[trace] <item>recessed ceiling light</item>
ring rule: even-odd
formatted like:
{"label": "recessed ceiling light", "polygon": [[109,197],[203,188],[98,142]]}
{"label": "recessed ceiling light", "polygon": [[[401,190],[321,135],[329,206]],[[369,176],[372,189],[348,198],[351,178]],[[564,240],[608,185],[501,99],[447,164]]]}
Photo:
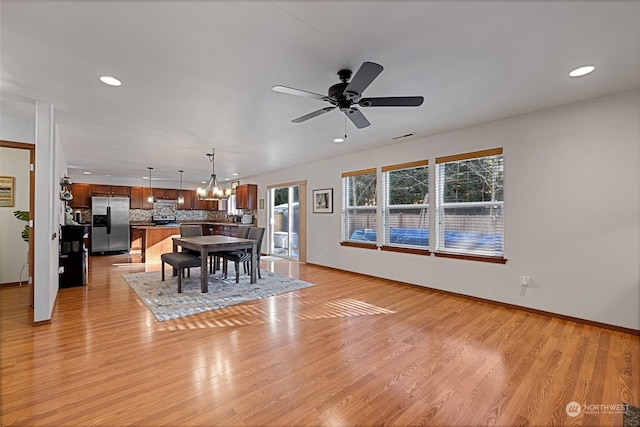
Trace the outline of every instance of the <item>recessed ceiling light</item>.
{"label": "recessed ceiling light", "polygon": [[585,66],[582,66],[575,69],[570,72],[569,75],[571,77],[578,77],[583,76],[589,74],[595,70],[595,66],[589,65]]}
{"label": "recessed ceiling light", "polygon": [[91,175],[91,172],[89,171],[84,171],[83,174],[86,175]]}
{"label": "recessed ceiling light", "polygon": [[333,141],[335,143],[341,143],[345,141],[345,139],[343,138],[334,138]]}
{"label": "recessed ceiling light", "polygon": [[238,173],[232,173],[232,176],[238,176]]}
{"label": "recessed ceiling light", "polygon": [[116,78],[115,77],[107,76],[102,76],[98,79],[105,84],[112,86],[121,86],[122,82]]}

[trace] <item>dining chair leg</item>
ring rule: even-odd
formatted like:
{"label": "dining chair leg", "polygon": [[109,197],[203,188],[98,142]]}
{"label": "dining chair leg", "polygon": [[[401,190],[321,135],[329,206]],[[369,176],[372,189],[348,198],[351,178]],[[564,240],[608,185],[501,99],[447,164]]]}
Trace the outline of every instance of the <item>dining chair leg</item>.
{"label": "dining chair leg", "polygon": [[239,267],[239,262],[236,261],[235,263],[236,275],[236,283],[239,283],[239,274],[240,276]]}

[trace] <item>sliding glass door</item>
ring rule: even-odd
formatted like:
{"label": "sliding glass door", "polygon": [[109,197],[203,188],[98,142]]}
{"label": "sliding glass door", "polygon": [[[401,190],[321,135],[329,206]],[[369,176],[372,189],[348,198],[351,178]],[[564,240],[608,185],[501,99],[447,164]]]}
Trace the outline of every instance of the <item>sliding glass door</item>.
{"label": "sliding glass door", "polygon": [[290,259],[299,260],[300,252],[300,203],[299,194],[300,190],[298,185],[289,185],[291,186],[276,187],[269,189],[269,231],[270,253],[272,255]]}

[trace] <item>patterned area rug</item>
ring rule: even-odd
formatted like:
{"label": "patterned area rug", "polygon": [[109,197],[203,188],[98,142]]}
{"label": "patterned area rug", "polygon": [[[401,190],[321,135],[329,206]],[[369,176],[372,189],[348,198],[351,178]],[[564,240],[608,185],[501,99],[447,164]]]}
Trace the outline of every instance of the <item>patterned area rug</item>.
{"label": "patterned area rug", "polygon": [[167,269],[165,273],[165,281],[161,282],[161,271],[128,274],[122,275],[125,280],[154,315],[158,321],[164,321],[259,299],[313,286],[313,284],[266,271],[261,271],[262,278],[258,280],[256,284],[250,284],[249,275],[241,274],[239,283],[235,283],[235,272],[230,268],[228,279],[222,279],[219,272],[209,276],[208,287],[208,293],[204,294],[200,291],[200,268],[191,268],[191,277],[182,278],[182,293],[177,293],[177,277],[172,276],[171,269]]}
{"label": "patterned area rug", "polygon": [[634,406],[629,404],[625,404],[626,408],[624,412],[623,421],[623,427],[640,427],[640,408]]}

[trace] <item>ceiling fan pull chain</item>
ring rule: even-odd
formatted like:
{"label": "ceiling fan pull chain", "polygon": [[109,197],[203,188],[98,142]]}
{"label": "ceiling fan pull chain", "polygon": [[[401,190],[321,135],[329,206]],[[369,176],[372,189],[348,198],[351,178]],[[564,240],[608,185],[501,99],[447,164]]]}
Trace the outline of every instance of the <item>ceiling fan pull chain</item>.
{"label": "ceiling fan pull chain", "polygon": [[347,117],[345,112],[344,117],[344,138],[346,141],[347,137]]}

